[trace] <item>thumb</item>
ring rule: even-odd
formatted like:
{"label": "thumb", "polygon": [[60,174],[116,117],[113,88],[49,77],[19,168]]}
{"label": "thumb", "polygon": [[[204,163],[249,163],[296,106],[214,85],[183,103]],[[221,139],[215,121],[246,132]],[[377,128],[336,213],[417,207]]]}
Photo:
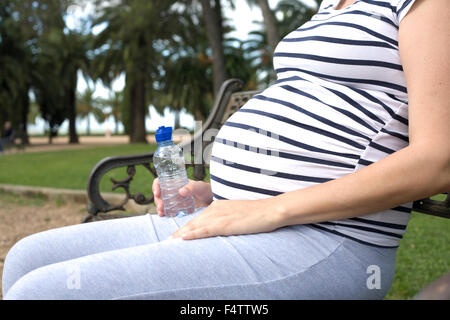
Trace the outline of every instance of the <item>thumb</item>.
{"label": "thumb", "polygon": [[186,185],[188,186],[185,186],[179,189],[179,191],[178,191],[181,196],[185,197],[193,195],[193,191],[190,186]]}

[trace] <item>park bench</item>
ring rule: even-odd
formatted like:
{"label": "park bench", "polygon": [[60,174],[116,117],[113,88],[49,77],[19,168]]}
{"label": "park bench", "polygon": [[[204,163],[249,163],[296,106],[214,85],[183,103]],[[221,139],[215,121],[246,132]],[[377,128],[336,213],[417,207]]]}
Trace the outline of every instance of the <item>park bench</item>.
{"label": "park bench", "polygon": [[[148,205],[154,202],[153,195],[146,196],[139,192],[132,194],[130,190],[130,185],[136,173],[136,166],[144,166],[153,177],[157,176],[153,163],[153,152],[138,155],[109,157],[102,160],[95,165],[90,174],[87,187],[88,196],[90,201],[87,206],[88,213],[81,222],[87,222],[99,220],[133,216],[134,214],[111,213],[112,211],[123,210],[128,201],[133,200],[138,205]],[[231,115],[241,107],[254,95],[262,91],[241,91],[244,83],[238,79],[231,79],[224,82],[218,93],[211,112],[200,130],[197,130],[189,141],[180,144],[181,149],[190,151],[191,162],[187,163],[187,167],[193,167],[193,179],[198,180],[204,180],[206,176],[205,171],[209,166],[204,159],[203,152],[193,152],[197,150],[210,150],[213,142],[209,137],[210,129],[219,129]],[[128,176],[122,180],[111,179],[112,189],[123,188],[126,192],[121,204],[112,204],[103,198],[100,191],[100,179],[108,172],[118,168],[124,168]],[[412,210],[421,213],[450,219],[450,204],[449,193],[446,193],[440,201],[432,197],[414,201]],[[442,285],[446,287],[447,298],[450,293],[450,279],[448,275],[443,277],[420,294],[420,298],[434,298],[437,288],[442,291]]]}

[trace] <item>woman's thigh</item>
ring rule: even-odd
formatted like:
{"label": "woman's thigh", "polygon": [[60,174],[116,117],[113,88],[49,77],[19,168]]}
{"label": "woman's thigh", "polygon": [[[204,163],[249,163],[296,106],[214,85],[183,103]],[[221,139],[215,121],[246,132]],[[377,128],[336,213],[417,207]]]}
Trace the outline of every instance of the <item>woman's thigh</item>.
{"label": "woman's thigh", "polygon": [[19,278],[36,269],[53,264],[99,253],[149,244],[166,239],[182,225],[202,211],[198,210],[194,214],[180,218],[161,217],[150,214],[128,218],[107,220],[83,224],[74,225],[48,230],[31,235],[20,240],[10,249],[5,260],[2,282],[3,296],[8,290]]}
{"label": "woman's thigh", "polygon": [[178,239],[156,242],[110,251],[106,251],[50,265],[34,270],[18,280],[8,292],[4,299],[226,299],[303,299],[376,298],[382,296],[382,291],[375,292],[368,289],[366,283],[367,275],[366,270],[369,265],[376,264],[387,270],[392,263],[392,254],[381,255],[376,251],[366,250],[366,246],[350,243],[342,238],[324,233],[305,226],[294,226],[280,229],[270,233],[224,237],[216,237],[186,241]]}

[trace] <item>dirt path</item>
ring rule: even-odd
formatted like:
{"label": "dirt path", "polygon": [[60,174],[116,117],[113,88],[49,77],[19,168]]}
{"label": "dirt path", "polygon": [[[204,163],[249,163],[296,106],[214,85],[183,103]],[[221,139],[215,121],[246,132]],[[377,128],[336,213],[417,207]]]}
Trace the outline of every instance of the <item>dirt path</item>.
{"label": "dirt path", "polygon": [[[123,144],[129,144],[129,136],[79,136],[79,144],[69,144],[69,137],[54,137],[52,144],[48,144],[48,137],[30,137],[29,140],[30,144],[24,147],[11,148],[4,151],[6,153],[40,152],[47,151],[51,151],[73,149],[78,149],[96,146],[103,146]],[[192,137],[188,135],[174,135],[174,141],[188,141]],[[154,135],[148,135],[146,140],[150,143],[156,143]],[[20,144],[19,139],[15,143]]]}
{"label": "dirt path", "polygon": [[[85,205],[78,203],[66,203],[62,201],[49,201],[41,197],[27,198],[20,196],[2,192],[0,195],[0,274],[2,274],[4,262],[6,255],[9,250],[18,240],[31,234],[50,229],[69,225],[78,224],[86,213]],[[2,298],[1,291],[1,282],[0,285],[0,299]]]}

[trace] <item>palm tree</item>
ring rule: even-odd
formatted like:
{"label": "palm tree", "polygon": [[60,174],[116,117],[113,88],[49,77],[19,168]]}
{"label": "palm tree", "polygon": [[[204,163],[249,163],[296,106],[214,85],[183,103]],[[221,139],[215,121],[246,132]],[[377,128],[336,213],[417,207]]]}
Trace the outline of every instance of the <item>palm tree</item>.
{"label": "palm tree", "polygon": [[28,143],[27,124],[27,117],[30,107],[30,101],[29,94],[31,87],[37,76],[37,73],[33,66],[36,50],[35,45],[37,34],[35,29],[30,27],[34,21],[30,15],[32,8],[30,1],[22,1],[12,0],[2,4],[0,7],[0,130],[3,130],[3,123],[6,121],[11,121],[14,129],[18,130],[24,144]]}
{"label": "palm tree", "polygon": [[207,116],[211,107],[214,93],[213,82],[213,72],[212,68],[213,60],[209,54],[209,44],[207,34],[202,19],[199,19],[199,8],[191,5],[187,5],[180,9],[178,21],[178,28],[174,31],[174,35],[167,43],[161,44],[160,50],[164,52],[164,56],[160,68],[160,77],[157,81],[152,89],[152,103],[158,113],[162,114],[167,106],[177,114],[183,109],[192,114],[196,120],[204,120]]}
{"label": "palm tree", "polygon": [[[66,119],[68,114],[67,109],[65,95],[65,88],[60,78],[61,74],[60,73],[59,57],[46,50],[43,50],[36,55],[36,60],[34,64],[34,68],[38,74],[33,84],[33,91],[42,116],[48,125],[49,143],[52,143],[52,138],[57,135],[58,130],[60,126]],[[40,47],[45,49],[44,39],[40,39]]]}
{"label": "palm tree", "polygon": [[[159,74],[158,68],[160,55],[152,45],[156,40],[171,37],[170,29],[177,25],[175,13],[171,10],[174,1],[149,1],[141,0],[137,1],[123,0],[118,2],[114,5],[104,5],[102,1],[96,1],[100,16],[94,21],[94,25],[106,24],[105,29],[96,37],[95,46],[97,53],[95,68],[97,76],[107,84],[123,72],[125,73],[125,83],[124,104],[129,111],[128,121],[125,125],[130,137],[130,142],[146,142],[145,117],[148,110],[149,96],[154,78]],[[127,115],[123,114],[125,121]]]}
{"label": "palm tree", "polygon": [[100,109],[104,115],[105,119],[111,116],[114,118],[115,126],[114,134],[117,135],[119,134],[119,124],[122,120],[121,114],[122,114],[123,95],[123,91],[109,91],[109,95],[107,99],[101,98],[98,99],[98,103],[99,107],[95,109]]}
{"label": "palm tree", "polygon": [[[269,45],[269,34],[267,31],[267,22],[264,17],[264,28],[250,32],[251,37],[245,44],[246,50],[252,59],[252,66],[259,66],[258,71],[261,77],[259,80],[267,86],[275,79],[275,74],[273,68],[272,61],[274,44]],[[273,10],[273,17],[280,17],[276,24],[276,28],[280,36],[283,37],[297,28],[304,23],[309,20],[316,11],[321,1],[322,0],[316,0],[317,7],[310,7],[301,1],[295,0],[281,0]],[[248,1],[251,2],[256,3],[257,0]]]}
{"label": "palm tree", "polygon": [[158,94],[154,94],[153,104],[158,111],[162,113],[165,107],[169,107],[176,112],[180,112],[184,108],[190,113],[194,115],[195,119],[202,121],[206,119],[213,101],[213,91],[210,73],[207,71],[211,69],[211,60],[201,53],[196,57],[187,56],[167,61],[165,65],[165,75],[164,80],[161,84],[161,89]]}
{"label": "palm tree", "polygon": [[275,15],[274,11],[272,11],[269,5],[268,0],[246,0],[252,6],[256,4],[260,7],[263,15],[263,19],[265,30],[267,37],[267,42],[270,48],[270,55],[272,56],[278,43],[281,39],[277,21]]}
{"label": "palm tree", "polygon": [[[213,69],[214,59],[210,50],[207,32],[196,14],[195,8],[187,7],[179,18],[180,30],[177,35],[169,44],[164,47],[166,57],[162,65],[162,75],[152,101],[157,111],[162,113],[167,106],[177,114],[184,109],[193,115],[196,120],[204,121],[209,113],[214,100],[214,91],[212,78],[214,73]],[[241,40],[226,37],[233,29],[224,24],[223,29],[223,54],[225,62],[224,68],[229,76],[242,79],[251,88],[255,87],[256,71],[250,64]]]}
{"label": "palm tree", "polygon": [[[30,107],[29,90],[33,90],[42,115],[49,122],[50,132],[50,141],[59,126],[68,116],[71,120],[70,124],[71,142],[77,141],[74,119],[75,92],[77,77],[77,72],[80,67],[81,59],[80,54],[84,53],[77,38],[72,32],[68,32],[65,27],[64,16],[68,7],[74,0],[43,0],[39,1],[25,0],[10,0],[7,6],[1,6],[3,14],[9,15],[2,25],[13,31],[16,41],[14,45],[8,42],[9,51],[17,50],[11,58],[17,63],[10,62],[4,73],[13,67],[15,75],[12,79],[18,80],[17,85],[14,90],[16,97],[13,106],[20,106],[20,112],[12,112],[16,114],[22,114],[19,121],[21,130],[24,134],[24,142],[27,142],[27,117]],[[5,39],[12,39],[9,33]],[[11,86],[16,82],[9,80]],[[1,44],[7,44],[4,40]]]}
{"label": "palm tree", "polygon": [[300,1],[296,0],[281,0],[277,5],[274,11],[281,16],[279,23],[279,27],[280,33],[282,37],[286,36],[287,34],[296,29],[302,25],[310,19],[316,12],[322,0],[315,0],[316,4],[316,7],[311,7]]}
{"label": "palm tree", "polygon": [[99,123],[103,122],[106,118],[106,116],[103,111],[103,106],[98,98],[94,97],[95,89],[88,86],[83,92],[78,94],[77,99],[76,111],[78,118],[82,119],[86,117],[87,123],[86,135],[91,135],[90,120],[90,115],[93,114],[95,118]]}
{"label": "palm tree", "polygon": [[69,126],[69,143],[78,143],[78,136],[76,128],[76,92],[78,77],[78,71],[81,70],[87,73],[89,63],[86,54],[87,50],[87,36],[74,31],[70,31],[62,34],[60,40],[61,42],[57,48],[61,50],[60,55],[62,56],[61,75],[61,79],[64,83],[65,91],[64,95],[68,110]]}
{"label": "palm tree", "polygon": [[200,0],[201,5],[209,42],[212,51],[213,71],[213,80],[214,96],[218,91],[223,82],[228,78],[225,66],[225,60],[223,46],[223,21],[220,0],[216,0],[212,1],[214,3],[212,7],[211,0]]}
{"label": "palm tree", "polygon": [[27,64],[29,63],[29,59],[24,59],[27,55],[26,49],[23,44],[23,39],[19,22],[12,17],[11,7],[6,6],[0,6],[0,84],[0,133],[3,133],[3,126],[4,122],[13,120],[13,127],[17,125],[17,119],[13,119],[17,103],[21,98],[26,90],[28,79],[26,75],[26,67],[20,63],[21,60]]}
{"label": "palm tree", "polygon": [[249,57],[251,66],[257,69],[258,77],[259,75],[258,83],[265,87],[271,83],[275,77],[272,61],[272,54],[269,49],[267,42],[267,34],[262,30],[254,30],[249,33],[250,37],[243,45],[245,49],[246,53]]}

